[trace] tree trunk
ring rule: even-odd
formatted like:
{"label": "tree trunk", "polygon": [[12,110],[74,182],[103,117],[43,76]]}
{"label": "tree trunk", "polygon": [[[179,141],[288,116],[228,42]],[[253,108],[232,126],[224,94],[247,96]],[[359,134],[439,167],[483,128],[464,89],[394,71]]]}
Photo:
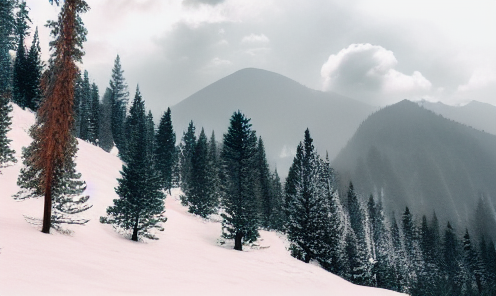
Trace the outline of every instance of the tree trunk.
{"label": "tree trunk", "polygon": [[138,225],[139,217],[136,217],[135,222],[133,229],[132,240],[134,241],[138,241]]}
{"label": "tree trunk", "polygon": [[243,237],[242,233],[238,231],[237,233],[236,231],[235,240],[235,244],[234,249],[237,250],[242,251],[242,237]]}
{"label": "tree trunk", "polygon": [[45,193],[44,208],[44,213],[43,222],[42,233],[45,233],[50,234],[51,222],[52,198],[51,186],[52,188],[51,180],[51,176],[47,178],[47,184],[45,188],[46,189]]}

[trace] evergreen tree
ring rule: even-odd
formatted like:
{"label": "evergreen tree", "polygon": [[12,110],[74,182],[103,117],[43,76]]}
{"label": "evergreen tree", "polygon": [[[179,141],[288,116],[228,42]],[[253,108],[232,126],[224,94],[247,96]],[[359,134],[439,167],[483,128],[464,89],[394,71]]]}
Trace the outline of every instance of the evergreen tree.
{"label": "evergreen tree", "polygon": [[229,239],[235,239],[235,244],[234,249],[241,251],[243,241],[253,242],[258,236],[258,227],[259,223],[258,218],[255,191],[255,172],[254,164],[256,159],[257,149],[257,138],[255,132],[251,130],[250,119],[246,118],[239,110],[232,115],[228,131],[224,136],[221,157],[223,163],[222,182],[222,187],[224,191],[222,203],[224,210],[222,217],[223,237]]}
{"label": "evergreen tree", "polygon": [[148,151],[147,127],[144,102],[138,88],[130,111],[130,115],[127,121],[127,125],[130,132],[128,141],[129,145],[129,149],[127,153],[127,161],[123,166],[121,173],[122,177],[118,181],[118,186],[115,191],[119,195],[119,199],[113,199],[114,205],[107,208],[107,217],[101,217],[100,222],[109,224],[113,224],[114,228],[120,228],[126,232],[130,232],[132,241],[137,241],[141,236],[150,239],[157,239],[157,237],[149,230],[155,228],[161,231],[164,229],[160,224],[166,222],[167,218],[164,215],[164,194],[162,193],[158,175],[153,165],[152,160]]}
{"label": "evergreen tree", "polygon": [[28,67],[27,55],[24,43],[25,37],[29,35],[28,31],[29,27],[28,22],[31,22],[28,13],[27,7],[25,2],[21,2],[16,17],[16,33],[18,40],[17,51],[13,71],[13,87],[12,98],[14,102],[24,109],[27,105],[29,100],[26,93],[27,89]]}
{"label": "evergreen tree", "polygon": [[175,133],[172,126],[171,115],[171,111],[169,107],[161,119],[158,128],[155,141],[156,142],[155,153],[155,158],[156,166],[159,171],[161,175],[161,184],[163,189],[170,192],[173,186],[172,181],[172,174],[174,165],[175,153],[176,155],[175,146],[176,138]]}
{"label": "evergreen tree", "polygon": [[319,159],[320,169],[319,178],[321,193],[324,197],[328,206],[328,219],[327,227],[328,227],[324,243],[326,248],[318,260],[320,264],[324,269],[341,276],[346,276],[347,256],[346,258],[345,240],[342,238],[346,236],[345,229],[346,219],[344,210],[341,204],[339,195],[336,187],[335,186],[335,179],[334,170],[331,168],[328,155],[326,153],[326,161]]}
{"label": "evergreen tree", "polygon": [[213,130],[208,144],[208,160],[210,171],[210,185],[212,188],[213,195],[215,196],[214,201],[216,209],[219,205],[219,198],[221,194],[220,189],[220,175],[219,177],[220,172],[219,149],[217,148],[217,144],[214,131]]}
{"label": "evergreen tree", "polygon": [[91,87],[90,99],[89,103],[88,122],[88,140],[91,144],[97,145],[99,138],[99,129],[100,131],[99,124],[100,116],[99,111],[100,113],[99,102],[99,93],[97,85],[94,82]]}
{"label": "evergreen tree", "polygon": [[444,236],[443,247],[443,260],[442,264],[444,275],[444,286],[442,292],[446,295],[461,295],[461,281],[459,281],[460,269],[461,262],[460,261],[460,256],[459,247],[454,229],[452,227],[448,221]]}
{"label": "evergreen tree", "polygon": [[408,272],[407,268],[406,256],[399,230],[398,224],[397,224],[395,215],[393,212],[391,220],[391,240],[393,248],[393,253],[394,255],[392,259],[393,265],[396,272],[396,277],[397,289],[392,289],[401,292],[407,292],[407,287],[406,276]]}
{"label": "evergreen tree", "polygon": [[348,208],[350,225],[355,235],[356,239],[357,254],[358,258],[349,258],[349,260],[360,262],[360,266],[354,266],[354,278],[353,282],[362,285],[372,285],[371,272],[371,267],[369,260],[370,257],[366,240],[366,230],[365,215],[351,181],[350,183],[347,195],[347,204]]}
{"label": "evergreen tree", "polygon": [[[192,120],[190,122],[187,131],[183,135],[181,146],[181,157],[180,161],[181,165],[180,171],[181,183],[181,188],[185,195],[185,196],[189,196],[189,192],[190,186],[189,181],[192,169],[192,165],[191,161],[194,150],[196,146],[196,142],[195,127]],[[187,204],[187,200],[183,199],[183,203]]]}
{"label": "evergreen tree", "polygon": [[16,0],[0,0],[0,97],[4,96],[9,99],[8,93],[11,91],[11,65],[12,61],[9,50],[15,50],[16,45],[15,38],[16,19],[14,13],[14,9],[16,4]]}
{"label": "evergreen tree", "polygon": [[36,111],[41,103],[42,97],[40,85],[41,83],[41,78],[44,65],[41,59],[41,48],[39,43],[38,30],[37,26],[30,49],[27,56],[26,85],[25,84],[26,90],[25,89],[27,101],[25,106],[31,109],[31,110]]}
{"label": "evergreen tree", "polygon": [[190,177],[190,189],[187,198],[189,205],[189,212],[200,216],[206,219],[209,215],[214,213],[217,202],[212,180],[212,168],[210,165],[208,157],[208,147],[207,138],[202,127],[201,132],[195,147],[195,150],[192,157],[192,169]]}
{"label": "evergreen tree", "polygon": [[0,169],[5,167],[8,165],[17,161],[14,155],[15,151],[10,148],[10,144],[11,140],[7,137],[7,133],[11,130],[11,121],[10,112],[12,111],[12,107],[9,103],[9,98],[8,100],[7,94],[0,94]]}
{"label": "evergreen tree", "polygon": [[255,165],[258,170],[258,174],[259,194],[259,201],[261,208],[261,226],[267,229],[275,229],[271,223],[273,219],[274,211],[274,197],[272,196],[271,179],[270,173],[269,166],[267,162],[263,141],[261,137],[259,137],[257,149],[258,150],[256,163]]}
{"label": "evergreen tree", "polygon": [[79,138],[85,141],[89,141],[89,131],[91,107],[91,89],[88,72],[85,70],[83,75],[81,99],[79,103],[79,109],[80,127]]}
{"label": "evergreen tree", "polygon": [[287,218],[287,225],[286,227],[292,256],[307,263],[312,260],[316,260],[320,262],[327,262],[329,258],[329,244],[330,238],[328,193],[324,176],[325,170],[317,154],[314,149],[313,140],[310,136],[308,128],[305,132],[304,142],[298,145],[296,154],[291,168],[292,176],[288,178],[286,182]]}
{"label": "evergreen tree", "polygon": [[108,152],[113,148],[114,144],[112,133],[111,121],[112,117],[112,92],[110,88],[106,88],[106,90],[103,96],[102,101],[99,107],[99,135],[98,139],[99,139],[98,143],[100,147],[104,150]]}
{"label": "evergreen tree", "polygon": [[271,176],[271,184],[272,193],[271,193],[273,205],[272,209],[273,211],[271,216],[270,225],[272,225],[272,229],[280,231],[284,230],[285,219],[284,212],[284,202],[283,189],[279,175],[276,168]]}
{"label": "evergreen tree", "polygon": [[151,158],[154,165],[155,167],[154,152],[156,148],[155,141],[155,127],[153,119],[153,116],[150,110],[149,111],[146,117],[146,128],[147,142],[146,144],[148,148],[147,152],[150,158]]}
{"label": "evergreen tree", "polygon": [[84,0],[65,0],[57,21],[49,21],[47,25],[51,30],[51,34],[55,39],[50,43],[52,54],[49,71],[46,77],[44,95],[45,100],[38,110],[40,149],[35,151],[35,166],[39,169],[42,176],[42,181],[40,185],[43,189],[45,196],[44,214],[42,232],[49,233],[51,227],[52,207],[52,190],[58,169],[63,167],[71,141],[74,120],[73,115],[73,106],[74,84],[77,74],[77,68],[75,62],[82,62],[83,51],[81,46],[86,39],[86,32],[80,14],[85,12],[90,8]]}
{"label": "evergreen tree", "polygon": [[476,279],[477,258],[477,254],[475,248],[473,248],[468,230],[467,228],[462,240],[462,263],[463,261],[461,279],[462,277],[463,291],[464,295],[475,295],[476,293],[480,293],[480,284],[478,285],[479,280]]}
{"label": "evergreen tree", "polygon": [[127,85],[124,78],[119,55],[115,59],[110,82],[110,88],[112,92],[111,102],[112,106],[112,119],[111,124],[112,130],[112,134],[115,144],[120,151],[125,151],[126,147],[125,128],[128,98],[129,94],[127,90]]}
{"label": "evergreen tree", "polygon": [[[66,153],[63,165],[56,168],[52,188],[52,204],[51,227],[60,232],[69,233],[71,232],[62,228],[62,224],[76,224],[83,225],[89,221],[76,215],[92,207],[87,202],[90,196],[84,195],[86,183],[80,179],[82,175],[76,171],[75,159],[77,150],[77,142],[76,138],[72,136],[69,148]],[[45,194],[39,184],[43,181],[41,171],[35,164],[33,157],[42,149],[41,145],[39,123],[30,129],[30,134],[33,140],[29,146],[23,149],[22,157],[23,161],[23,166],[18,177],[17,184],[21,189],[13,196],[17,200],[22,200],[41,197]],[[32,222],[36,224],[38,219],[27,217]]]}

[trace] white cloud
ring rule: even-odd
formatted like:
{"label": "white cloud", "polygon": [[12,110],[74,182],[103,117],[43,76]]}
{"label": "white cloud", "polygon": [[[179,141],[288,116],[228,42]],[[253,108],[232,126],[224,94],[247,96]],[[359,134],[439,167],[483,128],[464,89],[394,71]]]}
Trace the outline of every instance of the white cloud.
{"label": "white cloud", "polygon": [[266,35],[262,34],[257,35],[252,33],[252,34],[243,37],[241,41],[241,43],[267,43],[270,41],[268,37]]}
{"label": "white cloud", "polygon": [[368,44],[352,44],[335,54],[330,55],[326,63],[324,63],[321,69],[321,76],[323,80],[323,90],[330,90],[359,98],[365,96],[370,98],[379,97],[383,100],[395,98],[399,99],[410,98],[424,94],[430,90],[432,86],[431,82],[424,77],[419,71],[415,71],[410,75],[405,74],[395,69],[398,62],[393,52],[380,46]]}
{"label": "white cloud", "polygon": [[472,74],[468,82],[465,84],[458,86],[458,91],[464,92],[465,91],[475,90],[483,88],[491,84],[492,84],[496,83],[496,73],[494,70],[490,69],[476,69]]}

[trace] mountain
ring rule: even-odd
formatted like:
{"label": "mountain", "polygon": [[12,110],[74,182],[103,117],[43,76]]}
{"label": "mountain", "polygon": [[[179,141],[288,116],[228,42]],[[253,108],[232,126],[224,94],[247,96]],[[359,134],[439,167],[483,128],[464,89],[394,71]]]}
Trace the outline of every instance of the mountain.
{"label": "mountain", "polygon": [[12,147],[16,150],[17,164],[3,169],[0,178],[0,295],[217,295],[358,295],[400,295],[390,291],[354,285],[332,274],[313,264],[306,264],[290,256],[284,237],[274,232],[261,231],[260,248],[245,247],[243,252],[232,250],[233,243],[229,241],[223,245],[216,243],[221,235],[221,223],[213,220],[204,220],[187,212],[179,200],[180,191],[176,190],[165,199],[168,221],[164,224],[165,231],[158,233],[159,241],[134,242],[115,232],[110,225],[100,223],[99,218],[117,196],[114,190],[123,163],[116,157],[86,142],[79,141],[77,159],[77,170],[82,173],[82,179],[86,181],[89,202],[94,206],[80,215],[91,220],[84,226],[67,226],[74,231],[71,235],[64,235],[56,232],[49,235],[41,233],[39,227],[26,222],[23,215],[42,218],[43,202],[40,198],[17,203],[11,196],[18,191],[16,181],[21,165],[20,157],[22,146],[28,146],[31,140],[27,133],[34,120],[34,114],[14,106],[12,130],[7,135],[13,140]]}
{"label": "mountain", "polygon": [[496,135],[496,106],[486,103],[476,101],[472,101],[468,104],[463,106],[452,106],[441,103],[442,102],[433,103],[425,101],[420,101],[419,105],[425,108],[443,116],[444,117],[464,124],[485,132]]}
{"label": "mountain", "polygon": [[[434,210],[442,224],[448,219],[462,230],[469,225],[485,225],[486,231],[496,238],[494,218],[494,207],[496,203],[496,137],[447,119],[421,107],[414,103],[405,100],[376,112],[363,122],[347,145],[332,162],[333,167],[339,172],[344,186],[351,180],[360,193],[366,196],[372,193],[377,196],[382,192],[384,196],[384,202],[389,211],[395,211],[397,215],[402,213],[407,205],[415,215],[425,214],[430,218]],[[487,205],[478,210],[486,213],[476,212],[478,202]],[[489,217],[487,221],[473,220],[476,218]]]}
{"label": "mountain", "polygon": [[309,128],[316,147],[321,155],[325,155],[327,150],[331,159],[335,156],[351,137],[363,120],[377,108],[333,93],[328,93],[310,89],[282,75],[264,70],[248,68],[236,72],[210,85],[190,96],[171,108],[173,124],[179,141],[182,136],[182,132],[187,129],[188,122],[192,119],[198,131],[203,126],[209,134],[213,128],[215,132],[217,141],[222,141],[222,136],[227,130],[232,113],[240,109],[251,121],[254,130],[263,138],[269,163],[273,168],[275,164],[280,174],[286,175],[294,156],[297,145],[303,139],[305,128]]}

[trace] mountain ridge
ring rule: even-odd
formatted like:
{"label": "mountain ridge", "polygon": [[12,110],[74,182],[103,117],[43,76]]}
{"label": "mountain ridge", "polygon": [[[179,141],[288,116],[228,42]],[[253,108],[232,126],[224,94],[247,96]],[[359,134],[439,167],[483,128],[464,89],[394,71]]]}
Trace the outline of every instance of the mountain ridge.
{"label": "mountain ridge", "polygon": [[335,156],[353,134],[361,121],[377,108],[334,93],[329,93],[311,89],[287,77],[270,71],[253,68],[246,68],[233,73],[209,85],[177,104],[171,107],[173,124],[179,141],[190,120],[192,119],[198,130],[204,126],[208,135],[214,129],[218,141],[222,139],[222,134],[226,132],[231,115],[238,110],[242,111],[251,121],[254,130],[263,138],[267,152],[268,161],[272,167],[276,166],[279,172],[285,175],[292,161],[298,143],[302,140],[305,129],[309,128],[315,141],[315,146],[321,154],[328,152],[331,159]]}
{"label": "mountain ridge", "polygon": [[[391,210],[401,214],[407,205],[413,213],[431,215],[434,210],[442,222],[449,220],[456,225],[464,227],[474,224],[476,207],[479,200],[484,195],[492,205],[496,205],[496,185],[493,180],[496,175],[496,136],[472,128],[445,118],[412,102],[405,100],[377,111],[364,121],[347,145],[332,162],[333,167],[340,173],[344,185],[351,180],[359,191],[366,196],[373,193],[376,197],[384,193],[384,204]],[[496,235],[493,230],[492,237]]]}

